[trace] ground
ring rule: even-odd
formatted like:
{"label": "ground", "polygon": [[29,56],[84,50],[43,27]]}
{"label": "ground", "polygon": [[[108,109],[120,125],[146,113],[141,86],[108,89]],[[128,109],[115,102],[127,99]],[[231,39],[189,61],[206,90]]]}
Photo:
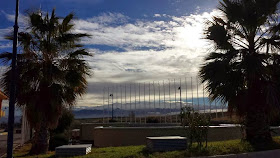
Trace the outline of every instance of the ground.
{"label": "ground", "polygon": [[[7,149],[6,150],[7,144],[7,132],[2,132],[4,133],[0,133],[0,157],[5,154]],[[21,140],[21,134],[14,134],[14,145],[15,147],[19,145]]]}
{"label": "ground", "polygon": [[[203,156],[211,155],[219,155],[236,153],[242,153],[256,151],[254,147],[247,142],[238,140],[228,140],[230,141],[210,142],[208,144],[208,148],[200,151],[196,148],[192,148],[189,150],[176,151],[166,152],[159,152],[151,153],[146,150],[145,146],[136,146],[116,147],[96,148],[92,148],[92,152],[85,156],[80,156],[80,158],[88,158],[92,157],[97,158],[174,158],[172,157],[181,158],[191,156],[205,155]],[[55,157],[55,152],[49,152],[48,154],[36,156],[29,156],[28,151],[30,150],[31,144],[27,144],[22,147],[16,150],[15,151],[14,157],[36,158],[40,158]],[[263,150],[280,149],[280,137],[274,137],[274,143],[268,145],[264,145]]]}

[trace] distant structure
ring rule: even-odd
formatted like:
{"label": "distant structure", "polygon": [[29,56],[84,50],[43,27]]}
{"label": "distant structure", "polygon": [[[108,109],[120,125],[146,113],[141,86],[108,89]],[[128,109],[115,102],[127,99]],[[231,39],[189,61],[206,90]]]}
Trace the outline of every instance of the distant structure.
{"label": "distant structure", "polygon": [[2,109],[2,100],[5,100],[9,98],[1,91],[0,92],[0,118],[6,115],[5,114],[5,113]]}

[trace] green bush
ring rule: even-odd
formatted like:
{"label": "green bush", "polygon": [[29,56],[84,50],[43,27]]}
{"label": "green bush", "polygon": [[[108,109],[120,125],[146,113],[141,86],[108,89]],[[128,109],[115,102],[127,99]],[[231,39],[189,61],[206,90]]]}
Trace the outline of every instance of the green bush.
{"label": "green bush", "polygon": [[148,117],[146,120],[147,123],[159,123],[160,122],[158,118],[156,117]]}
{"label": "green bush", "polygon": [[[185,107],[181,109],[181,111],[182,123],[186,130],[188,139],[189,141],[189,147],[192,147],[193,143],[196,142],[198,150],[202,150],[203,147],[207,147],[208,137],[208,131],[210,123],[210,116],[206,114],[201,114],[197,112],[195,112],[193,108],[189,107]],[[202,144],[205,143],[205,146]]]}
{"label": "green bush", "polygon": [[69,142],[70,134],[69,130],[74,119],[74,116],[71,111],[67,109],[63,109],[63,112],[61,117],[58,122],[58,126],[55,129],[51,130],[50,131],[49,151],[50,149],[51,151],[55,150],[55,147],[63,145],[67,145]]}
{"label": "green bush", "polygon": [[74,114],[72,113],[73,112],[67,109],[64,109],[62,113],[62,115],[59,119],[57,127],[53,130],[51,132],[59,134],[57,133],[63,133],[71,127],[71,125],[74,120]]}
{"label": "green bush", "polygon": [[50,151],[54,151],[56,147],[64,145],[67,145],[69,142],[69,140],[67,136],[63,134],[56,134],[52,136],[51,137],[49,143],[49,149]]}

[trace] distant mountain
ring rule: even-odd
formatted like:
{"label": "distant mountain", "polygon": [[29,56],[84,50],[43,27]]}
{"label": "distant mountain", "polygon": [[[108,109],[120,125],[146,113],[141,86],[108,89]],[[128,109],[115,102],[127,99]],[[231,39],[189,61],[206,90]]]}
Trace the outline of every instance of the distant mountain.
{"label": "distant mountain", "polygon": [[[158,114],[167,115],[172,114],[172,115],[176,114],[180,112],[180,102],[177,97],[177,100],[167,101],[165,103],[161,100],[162,101],[155,100],[155,103],[152,99],[149,103],[148,101],[144,102],[137,102],[135,105],[135,102],[119,104],[121,103],[117,102],[119,103],[114,103],[114,116],[127,116],[132,112],[136,114],[136,116],[143,116],[160,115]],[[75,118],[100,118],[104,116],[105,117],[111,117],[112,113],[112,106],[111,104],[109,105],[101,105],[97,107],[78,107],[73,110],[73,112],[75,116]],[[205,107],[206,111],[210,109],[222,109],[221,105],[223,105],[220,101],[214,102],[209,102],[211,101],[207,98],[197,98],[189,99],[187,100],[182,98],[182,107],[187,106],[193,106],[195,110],[205,111],[204,110]],[[225,105],[224,107],[223,106],[224,110],[226,109]]]}

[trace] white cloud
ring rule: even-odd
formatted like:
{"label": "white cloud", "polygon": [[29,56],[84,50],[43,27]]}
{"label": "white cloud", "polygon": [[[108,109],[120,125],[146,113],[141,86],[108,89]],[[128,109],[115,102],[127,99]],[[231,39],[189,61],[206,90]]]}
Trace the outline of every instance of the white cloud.
{"label": "white cloud", "polygon": [[[7,36],[8,34],[13,32],[13,28],[11,27],[7,28],[0,29],[0,42],[7,41],[5,38],[6,34]],[[2,46],[2,43],[1,44]]]}
{"label": "white cloud", "polygon": [[[27,16],[23,15],[24,14],[19,13],[18,22],[18,24],[20,28],[23,27],[27,26],[28,22],[28,20]],[[3,11],[0,12],[6,17],[8,21],[13,22],[15,21],[15,15],[13,14],[9,14]]]}
{"label": "white cloud", "polygon": [[[218,12],[216,9],[209,13],[195,14],[177,17],[164,14],[162,15],[153,15],[162,17],[166,20],[156,18],[146,19],[132,19],[125,15],[118,13],[105,13],[92,18],[75,20],[75,32],[88,33],[93,37],[82,40],[82,43],[88,45],[99,45],[120,48],[120,50],[104,50],[93,48],[88,50],[95,55],[86,59],[92,68],[93,72],[93,76],[88,78],[89,86],[89,92],[77,101],[77,106],[96,106],[102,104],[102,90],[104,86],[109,86],[113,84],[158,81],[195,76],[198,71],[203,59],[208,52],[209,44],[203,38],[203,33],[205,21]],[[11,15],[6,17],[12,19]]]}
{"label": "white cloud", "polygon": [[[213,10],[212,12],[178,17],[165,15],[171,20],[161,21],[162,20],[150,21],[139,19],[132,23],[122,23],[114,27],[104,25],[98,21],[80,20],[75,23],[78,32],[87,32],[91,34],[93,38],[82,42],[86,44],[114,46],[115,47],[123,48],[125,51],[111,51],[92,50],[96,53],[93,58],[87,59],[93,69],[94,75],[87,80],[91,83],[88,87],[93,90],[86,95],[84,100],[80,100],[78,105],[98,105],[102,104],[101,89],[105,86],[113,84],[143,82],[168,80],[169,79],[196,76],[205,56],[208,52],[209,47],[209,43],[203,39],[203,32],[206,19],[210,19],[215,14],[217,14],[217,10]],[[199,92],[201,96],[201,86]],[[99,17],[93,17],[98,20]],[[147,49],[140,49],[144,47]],[[95,90],[95,94],[92,93]]]}
{"label": "white cloud", "polygon": [[154,14],[154,17],[161,17],[161,15],[159,14]]}
{"label": "white cloud", "polygon": [[102,13],[101,15],[87,19],[88,22],[90,22],[102,24],[110,24],[110,25],[114,23],[123,23],[128,22],[126,21],[130,18],[129,17],[124,15],[120,13],[114,13],[108,12],[110,13]]}

